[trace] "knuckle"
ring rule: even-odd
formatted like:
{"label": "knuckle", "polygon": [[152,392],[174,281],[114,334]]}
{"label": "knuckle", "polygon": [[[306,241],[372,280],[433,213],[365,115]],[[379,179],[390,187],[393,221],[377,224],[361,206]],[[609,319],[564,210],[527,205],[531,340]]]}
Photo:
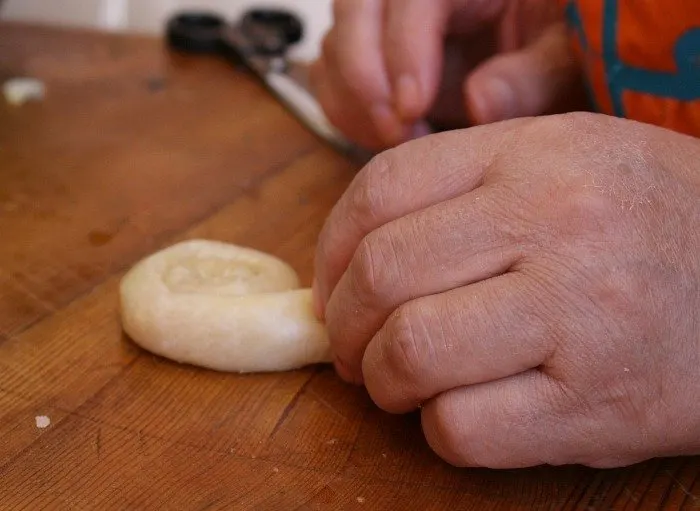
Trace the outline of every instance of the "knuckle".
{"label": "knuckle", "polygon": [[478,402],[474,396],[467,394],[456,396],[452,393],[446,393],[430,401],[422,410],[422,424],[425,437],[431,449],[446,462],[458,467],[511,468],[522,453],[514,449],[510,440],[493,434],[496,426],[488,419],[484,421],[483,402]]}
{"label": "knuckle", "polygon": [[381,230],[372,232],[361,241],[356,251],[350,266],[352,279],[352,284],[361,304],[369,308],[377,308],[388,302],[392,285],[392,278],[389,274],[389,269],[386,264],[387,246],[385,235]]}
{"label": "knuckle", "polygon": [[386,350],[387,363],[403,382],[414,382],[418,380],[430,358],[430,353],[425,348],[425,334],[423,326],[422,311],[418,308],[405,304],[391,315],[384,326],[388,344]]}
{"label": "knuckle", "polygon": [[375,246],[369,235],[361,241],[350,264],[351,273],[353,280],[352,284],[361,299],[366,300],[375,295],[380,287],[377,279],[377,275],[381,274],[381,269],[376,267]]}
{"label": "knuckle", "polygon": [[369,105],[383,98],[385,94],[381,89],[380,81],[376,74],[371,71],[366,65],[359,54],[355,54],[347,51],[338,51],[334,62],[335,64],[337,73],[347,92],[358,104],[367,109]]}
{"label": "knuckle", "polygon": [[388,163],[385,157],[380,155],[373,158],[367,166],[361,170],[351,188],[349,200],[350,204],[350,211],[354,219],[361,225],[367,225],[382,217],[382,212],[386,203],[382,181],[382,176],[385,174]]}
{"label": "knuckle", "polygon": [[386,184],[390,177],[394,163],[391,151],[386,151],[374,157],[359,173],[353,186],[350,198],[351,210],[358,220],[366,222],[375,222],[385,217],[386,201],[388,189]]}
{"label": "knuckle", "polygon": [[567,200],[563,202],[565,209],[559,217],[568,229],[572,229],[578,234],[591,234],[598,238],[614,225],[606,220],[612,212],[612,201],[601,192],[600,185],[592,184],[578,189],[570,194]]}
{"label": "knuckle", "polygon": [[570,112],[564,114],[531,118],[525,123],[525,127],[528,132],[534,134],[545,132],[554,136],[554,140],[560,140],[564,137],[569,138],[580,138],[581,135],[592,134],[597,134],[600,130],[600,115],[584,112]]}
{"label": "knuckle", "polygon": [[647,295],[649,287],[649,275],[636,271],[632,271],[628,268],[621,268],[619,264],[599,264],[597,270],[597,275],[589,278],[585,284],[589,287],[589,293],[596,301],[601,310],[617,319],[617,323],[624,328],[625,335],[632,338],[645,339],[653,327],[653,313],[651,316],[645,302],[639,298]]}
{"label": "knuckle", "polygon": [[343,90],[357,102],[365,104],[374,99],[379,95],[376,76],[368,69],[360,53],[347,51],[348,43],[340,39],[335,30],[331,30],[324,38],[321,44],[321,54],[328,69],[337,78],[338,88]]}
{"label": "knuckle", "polygon": [[468,432],[462,431],[459,425],[463,423],[463,418],[456,414],[448,399],[438,397],[422,410],[421,418],[424,435],[429,446],[437,455],[448,463],[457,467],[472,466],[479,466],[466,450],[465,446],[473,443]]}
{"label": "knuckle", "polygon": [[549,120],[553,129],[573,134],[580,134],[600,136],[601,132],[601,127],[613,127],[618,121],[612,118],[602,117],[598,113],[579,111],[571,112],[556,116],[552,116]]}
{"label": "knuckle", "polygon": [[380,216],[379,213],[383,208],[384,199],[381,192],[373,184],[374,179],[370,173],[364,173],[353,188],[350,197],[350,210],[353,217],[361,226],[369,225]]}
{"label": "knuckle", "polygon": [[392,371],[388,370],[385,361],[385,344],[380,335],[380,340],[376,339],[369,345],[365,353],[362,364],[362,370],[366,389],[373,402],[381,409],[389,413],[400,413],[405,412],[405,399],[402,391],[403,381],[395,376]]}

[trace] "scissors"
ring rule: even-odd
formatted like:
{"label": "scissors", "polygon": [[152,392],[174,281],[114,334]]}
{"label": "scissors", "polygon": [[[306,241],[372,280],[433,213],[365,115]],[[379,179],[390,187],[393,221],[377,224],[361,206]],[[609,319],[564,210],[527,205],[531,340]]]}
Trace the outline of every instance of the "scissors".
{"label": "scissors", "polygon": [[220,16],[209,12],[189,11],[178,12],[167,21],[166,38],[170,48],[180,52],[219,55],[236,65],[242,65],[258,77],[270,92],[280,101],[310,130],[343,152],[356,152],[357,148],[329,123],[314,95],[290,75],[293,65],[288,57],[289,49],[303,39],[304,29],[301,20],[292,13],[281,9],[253,9],[246,12],[237,24],[229,24]]}

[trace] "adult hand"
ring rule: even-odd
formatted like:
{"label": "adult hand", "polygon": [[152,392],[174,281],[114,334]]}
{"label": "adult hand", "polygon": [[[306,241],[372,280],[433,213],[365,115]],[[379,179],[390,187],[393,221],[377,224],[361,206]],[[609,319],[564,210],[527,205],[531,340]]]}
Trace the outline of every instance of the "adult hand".
{"label": "adult hand", "polygon": [[364,383],[374,402],[387,412],[402,413],[421,407],[424,434],[434,450],[451,464],[502,467],[578,463],[598,467],[620,466],[657,456],[700,452],[700,377],[700,141],[648,125],[592,114],[569,115],[523,119],[425,137],[380,154],[361,171],[330,215],[319,240],[314,290],[328,327],[339,374],[349,381]]}
{"label": "adult hand", "polygon": [[468,123],[478,124],[581,107],[584,101],[577,68],[570,54],[562,14],[554,0],[334,0],[335,23],[324,40],[322,56],[313,68],[312,79],[320,101],[330,120],[350,138],[369,149],[381,149],[427,133],[426,118],[448,127],[465,127]]}

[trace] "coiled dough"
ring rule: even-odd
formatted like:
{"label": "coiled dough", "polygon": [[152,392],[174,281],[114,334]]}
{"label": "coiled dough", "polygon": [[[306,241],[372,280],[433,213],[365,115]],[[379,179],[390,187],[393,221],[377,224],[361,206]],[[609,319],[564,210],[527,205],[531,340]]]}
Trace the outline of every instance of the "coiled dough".
{"label": "coiled dough", "polygon": [[120,311],[124,330],[134,342],[149,351],[175,361],[221,371],[248,373],[292,370],[308,365],[330,361],[330,350],[325,326],[314,316],[310,289],[300,289],[298,275],[289,265],[270,255],[244,247],[208,240],[191,240],[174,245],[139,262],[122,279],[120,287]]}

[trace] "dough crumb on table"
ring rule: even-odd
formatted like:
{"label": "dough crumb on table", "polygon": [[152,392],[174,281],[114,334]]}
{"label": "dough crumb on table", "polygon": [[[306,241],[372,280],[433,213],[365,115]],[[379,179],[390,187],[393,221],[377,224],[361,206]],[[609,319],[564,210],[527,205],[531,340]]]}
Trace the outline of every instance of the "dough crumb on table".
{"label": "dough crumb on table", "polygon": [[42,416],[36,416],[35,419],[35,423],[37,428],[40,429],[44,429],[48,427],[50,425],[51,421],[49,417],[44,415],[40,415]]}
{"label": "dough crumb on table", "polygon": [[325,327],[314,315],[310,288],[300,288],[298,276],[291,266],[273,256],[245,247],[210,240],[192,240],[177,244],[156,253],[137,263],[122,279],[120,287],[120,311],[124,330],[134,342],[150,352],[175,361],[220,371],[245,373],[287,371],[313,364],[331,362],[330,348]]}
{"label": "dough crumb on table", "polygon": [[18,77],[7,80],[3,85],[3,94],[7,103],[13,106],[20,106],[29,101],[39,101],[44,99],[46,88],[45,84],[41,81],[37,79],[25,77]]}

